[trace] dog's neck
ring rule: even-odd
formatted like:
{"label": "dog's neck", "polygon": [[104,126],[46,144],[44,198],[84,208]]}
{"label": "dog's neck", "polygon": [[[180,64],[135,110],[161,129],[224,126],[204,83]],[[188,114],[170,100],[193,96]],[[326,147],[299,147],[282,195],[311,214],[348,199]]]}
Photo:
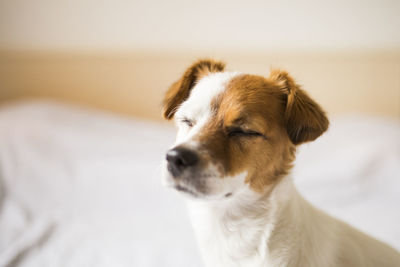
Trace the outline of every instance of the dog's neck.
{"label": "dog's neck", "polygon": [[298,235],[298,230],[302,231],[306,229],[299,229],[304,223],[304,214],[297,214],[303,212],[318,212],[309,205],[298,193],[293,184],[291,177],[284,177],[271,191],[264,194],[257,195],[244,192],[225,201],[212,202],[206,201],[194,201],[189,203],[189,209],[198,242],[207,266],[265,266],[266,262],[272,266],[285,265],[284,260],[288,258],[286,254],[299,249],[293,242],[293,235]]}

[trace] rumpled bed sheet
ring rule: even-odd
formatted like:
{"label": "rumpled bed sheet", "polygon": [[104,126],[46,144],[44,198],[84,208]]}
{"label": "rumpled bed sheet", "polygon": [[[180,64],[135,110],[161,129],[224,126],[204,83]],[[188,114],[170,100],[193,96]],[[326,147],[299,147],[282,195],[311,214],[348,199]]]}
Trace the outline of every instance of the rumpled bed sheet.
{"label": "rumpled bed sheet", "polygon": [[[133,267],[197,267],[202,265],[183,199],[177,193],[162,186],[160,165],[166,151],[173,142],[175,131],[172,125],[134,119],[50,101],[30,101],[0,106],[0,266],[9,267]],[[332,118],[329,131],[315,142],[303,145],[299,150],[293,174],[295,182],[304,197],[318,207],[400,250],[400,125],[398,121],[362,115],[349,115]]]}

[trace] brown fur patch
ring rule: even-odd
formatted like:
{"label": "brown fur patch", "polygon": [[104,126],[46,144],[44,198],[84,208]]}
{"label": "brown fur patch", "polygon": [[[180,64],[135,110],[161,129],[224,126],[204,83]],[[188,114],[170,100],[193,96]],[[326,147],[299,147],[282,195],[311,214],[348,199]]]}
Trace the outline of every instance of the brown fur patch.
{"label": "brown fur patch", "polygon": [[312,141],[319,137],[322,133],[326,131],[329,125],[329,122],[322,108],[313,100],[309,97],[307,93],[300,88],[289,75],[287,72],[277,70],[272,72],[271,73],[270,78],[276,81],[280,86],[283,93],[287,96],[287,100],[285,116],[285,122],[288,134],[293,144],[297,145],[305,142]]}
{"label": "brown fur patch", "polygon": [[162,111],[164,119],[172,119],[179,105],[188,98],[191,90],[195,83],[201,78],[213,72],[220,72],[224,70],[225,64],[221,62],[216,61],[209,59],[204,59],[198,61],[193,64],[187,69],[179,80],[172,84],[166,93],[163,102],[163,111]]}
{"label": "brown fur patch", "polygon": [[[248,172],[247,181],[253,190],[260,192],[283,176],[287,174],[291,167],[295,150],[287,135],[284,125],[285,98],[277,85],[263,77],[250,75],[242,75],[233,79],[227,86],[226,90],[220,95],[215,98],[212,104],[215,116],[203,129],[198,138],[204,150],[211,154],[212,161],[221,164],[223,176],[233,176],[244,171]],[[245,130],[253,131],[261,133],[265,136],[229,136],[229,129],[233,127],[239,127]]]}

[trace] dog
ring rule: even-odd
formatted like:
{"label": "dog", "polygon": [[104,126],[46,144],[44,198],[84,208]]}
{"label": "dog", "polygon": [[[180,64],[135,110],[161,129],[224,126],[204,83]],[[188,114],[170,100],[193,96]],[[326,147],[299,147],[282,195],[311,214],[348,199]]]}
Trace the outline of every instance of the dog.
{"label": "dog", "polygon": [[175,146],[166,153],[163,180],[169,185],[188,197],[188,207],[195,233],[205,265],[211,267],[256,266],[296,266],[313,267],[348,266],[354,267],[363,266],[379,267],[400,266],[400,253],[387,245],[318,210],[300,196],[293,183],[290,174],[297,146],[314,140],[327,130],[329,122],[324,111],[285,71],[275,70],[267,77],[225,71],[225,63],[205,58],[196,62],[187,69],[179,80],[172,84],[166,93],[163,102],[163,117],[168,120],[174,119],[178,129]]}

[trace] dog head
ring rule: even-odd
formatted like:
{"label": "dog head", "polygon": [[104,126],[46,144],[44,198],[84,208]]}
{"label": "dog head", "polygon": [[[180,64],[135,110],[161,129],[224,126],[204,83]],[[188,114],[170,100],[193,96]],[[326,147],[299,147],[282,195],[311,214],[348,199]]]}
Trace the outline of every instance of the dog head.
{"label": "dog head", "polygon": [[257,193],[262,193],[269,189],[288,173],[295,157],[296,145],[316,139],[328,128],[328,121],[323,110],[294,81],[285,71],[273,71],[268,78],[259,76],[224,71],[225,67],[223,63],[211,60],[200,60],[188,68],[180,79],[169,88],[163,102],[163,117],[169,120],[174,119],[178,128],[175,146],[167,152],[165,164],[165,177],[167,184],[192,197],[208,199],[223,199],[247,190]]}

